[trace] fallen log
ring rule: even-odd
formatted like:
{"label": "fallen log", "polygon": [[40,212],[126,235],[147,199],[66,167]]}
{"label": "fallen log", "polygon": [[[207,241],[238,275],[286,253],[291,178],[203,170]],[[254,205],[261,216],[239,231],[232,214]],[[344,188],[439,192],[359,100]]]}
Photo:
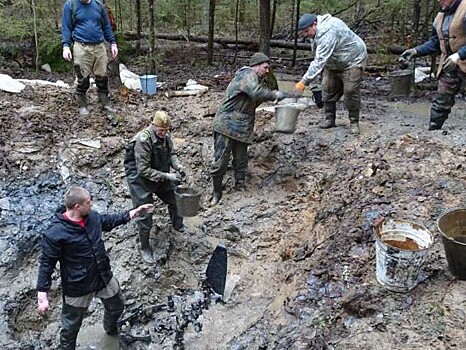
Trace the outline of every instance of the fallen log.
{"label": "fallen log", "polygon": [[[208,43],[208,36],[199,36],[176,34],[159,33],[155,35],[157,39],[165,40],[193,42]],[[251,51],[256,51],[259,47],[258,41],[241,39],[236,40],[232,38],[215,38],[214,43],[220,44],[226,48],[229,45],[237,44],[242,46]],[[377,53],[381,54],[385,53],[400,55],[406,48],[399,45],[392,45],[388,46],[384,45],[381,45],[368,48],[368,52],[372,54]],[[277,48],[294,49],[294,42],[281,40],[270,40],[270,46]],[[137,40],[138,38],[137,33],[133,31],[129,31],[122,33],[126,40]],[[296,49],[301,50],[312,50],[311,44],[307,43],[297,43]],[[141,33],[141,39],[145,38],[147,34]]]}

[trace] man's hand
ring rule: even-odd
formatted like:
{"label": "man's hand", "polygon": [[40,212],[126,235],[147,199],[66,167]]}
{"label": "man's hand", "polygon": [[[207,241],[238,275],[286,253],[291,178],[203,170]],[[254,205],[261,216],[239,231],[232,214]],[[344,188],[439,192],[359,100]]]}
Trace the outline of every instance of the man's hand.
{"label": "man's hand", "polygon": [[49,310],[49,304],[47,294],[46,292],[38,292],[37,295],[38,303],[38,307],[37,309],[39,314],[45,314],[45,312]]}
{"label": "man's hand", "polygon": [[301,96],[303,94],[305,87],[305,86],[304,82],[301,81],[299,82],[295,85],[295,95],[297,96]]}
{"label": "man's hand", "polygon": [[66,47],[63,47],[62,55],[65,60],[70,61],[72,60],[72,54],[70,48],[65,46]]}
{"label": "man's hand", "polygon": [[135,218],[147,213],[153,213],[154,211],[154,205],[149,203],[150,204],[145,204],[138,207],[129,211],[130,219],[131,219]]}
{"label": "man's hand", "polygon": [[179,168],[177,172],[180,176],[181,181],[184,182],[187,180],[187,175],[184,169],[185,168]]}
{"label": "man's hand", "polygon": [[279,91],[278,95],[277,100],[280,101],[286,98],[295,98],[296,96],[296,94],[291,94],[283,91]]}
{"label": "man's hand", "polygon": [[447,72],[453,71],[457,67],[460,57],[458,53],[457,53],[450,55],[445,61],[443,65],[442,71]]}
{"label": "man's hand", "polygon": [[177,185],[179,185],[181,182],[182,181],[181,176],[180,174],[170,173],[165,173],[165,178],[170,181]]}
{"label": "man's hand", "polygon": [[115,43],[111,45],[111,49],[112,57],[115,58],[118,56],[118,48],[116,43]]}
{"label": "man's hand", "polygon": [[409,49],[404,51],[401,55],[399,60],[400,62],[405,61],[409,61],[413,59],[413,58],[417,56],[417,51],[413,48],[414,49]]}

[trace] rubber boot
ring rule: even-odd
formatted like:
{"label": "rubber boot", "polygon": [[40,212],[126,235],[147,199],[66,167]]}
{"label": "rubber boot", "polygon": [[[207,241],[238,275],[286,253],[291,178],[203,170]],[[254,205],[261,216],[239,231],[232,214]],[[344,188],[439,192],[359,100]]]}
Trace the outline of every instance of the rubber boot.
{"label": "rubber boot", "polygon": [[448,117],[448,113],[438,111],[432,108],[430,118],[428,130],[430,131],[439,130],[441,129],[445,121]]}
{"label": "rubber boot", "polygon": [[244,173],[235,173],[235,190],[243,192],[246,191],[246,184],[245,177]]}
{"label": "rubber boot", "polygon": [[110,298],[102,299],[104,306],[104,311],[103,326],[106,333],[111,336],[117,335],[119,332],[117,322],[122,313],[123,313],[125,300],[120,291],[117,294]]}
{"label": "rubber boot", "polygon": [[213,185],[213,193],[212,197],[210,201],[210,205],[208,206],[212,207],[218,204],[220,201],[222,197],[222,182],[223,178],[221,177],[212,177]]}
{"label": "rubber boot", "polygon": [[63,303],[61,317],[62,324],[62,328],[60,332],[60,349],[65,350],[75,350],[77,337],[87,308],[76,307]]}
{"label": "rubber boot", "polygon": [[326,102],[325,104],[324,102],[325,120],[320,124],[320,128],[325,129],[336,127],[335,118],[336,120],[336,103],[334,102]]}
{"label": "rubber boot", "polygon": [[153,254],[152,248],[150,247],[149,240],[149,232],[141,232],[140,231],[139,236],[141,247],[141,253],[142,257],[145,262],[150,264],[154,263]]}
{"label": "rubber boot", "polygon": [[185,227],[183,223],[183,217],[179,216],[177,213],[176,206],[174,205],[169,205],[168,208],[169,214],[171,219],[172,225],[175,230],[179,232],[183,232],[185,231]]}
{"label": "rubber boot", "polygon": [[101,108],[101,110],[110,113],[115,113],[118,111],[109,105],[109,101],[108,94],[104,92],[98,92],[98,102]]}
{"label": "rubber boot", "polygon": [[88,116],[89,114],[87,107],[86,95],[76,94],[75,95],[75,96],[79,110],[79,114],[82,116]]}
{"label": "rubber boot", "polygon": [[350,134],[357,135],[359,135],[360,131],[359,124],[359,117],[360,111],[358,110],[351,110],[353,111],[349,111],[350,127],[350,131],[349,129]]}

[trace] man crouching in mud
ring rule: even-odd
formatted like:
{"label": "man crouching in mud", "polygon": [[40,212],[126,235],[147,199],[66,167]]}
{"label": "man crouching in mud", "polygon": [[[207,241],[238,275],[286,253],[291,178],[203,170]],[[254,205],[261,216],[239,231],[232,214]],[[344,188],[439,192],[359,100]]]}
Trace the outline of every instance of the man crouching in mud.
{"label": "man crouching in mud", "polygon": [[134,209],[115,214],[100,214],[91,210],[92,203],[90,193],[82,187],[71,186],[64,195],[65,212],[56,214],[50,226],[43,236],[37,285],[38,297],[38,312],[43,315],[49,308],[47,293],[50,289],[52,281],[51,277],[57,263],[60,262],[60,271],[63,294],[63,304],[61,317],[62,327],[60,334],[60,348],[64,350],[72,350],[76,348],[76,340],[86,311],[94,297],[100,298],[104,306],[104,315],[103,326],[107,334],[112,335],[118,334],[117,321],[124,309],[124,299],[118,283],[111,270],[109,257],[106,251],[102,237],[102,231],[109,231],[118,226],[122,225],[143,214],[153,212],[154,208],[152,204],[146,204]]}

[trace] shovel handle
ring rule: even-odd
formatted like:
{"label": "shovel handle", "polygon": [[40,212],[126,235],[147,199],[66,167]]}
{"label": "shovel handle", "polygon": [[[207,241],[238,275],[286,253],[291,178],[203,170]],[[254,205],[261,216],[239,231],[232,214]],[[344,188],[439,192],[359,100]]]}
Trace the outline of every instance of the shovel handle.
{"label": "shovel handle", "polygon": [[384,221],[385,221],[385,217],[384,217],[380,215],[375,219],[373,223],[373,227],[375,231],[379,238],[380,236],[381,238],[381,227]]}

